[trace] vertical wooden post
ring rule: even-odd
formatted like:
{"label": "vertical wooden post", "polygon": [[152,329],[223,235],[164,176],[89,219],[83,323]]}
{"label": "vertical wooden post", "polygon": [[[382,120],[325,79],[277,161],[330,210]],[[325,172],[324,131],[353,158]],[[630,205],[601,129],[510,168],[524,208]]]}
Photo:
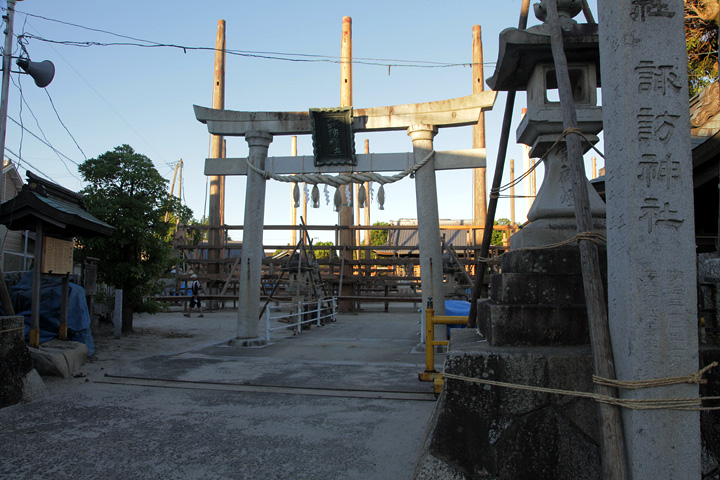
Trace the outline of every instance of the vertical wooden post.
{"label": "vertical wooden post", "polygon": [[31,320],[29,336],[29,346],[35,348],[39,348],[39,336],[41,283],[43,240],[43,227],[42,222],[38,220],[36,224],[35,256],[33,270],[33,280],[31,304]]}
{"label": "vertical wooden post", "polygon": [[[602,282],[597,245],[589,240],[580,240],[581,267],[595,371],[598,376],[615,379],[615,370],[609,328],[604,289]],[[599,408],[602,434],[601,443],[601,453],[604,479],[627,479],[627,470],[621,414],[619,407],[600,403]],[[551,44],[560,99],[564,128],[577,128],[577,119],[561,28],[559,22],[556,0],[546,0],[547,21],[551,31]],[[592,219],[579,134],[571,134],[566,137],[569,164],[573,186],[572,190],[578,233],[593,231]],[[615,389],[596,384],[595,389],[597,393],[610,396],[617,396]]]}
{"label": "vertical wooden post", "polygon": [[68,316],[69,298],[69,273],[64,275],[63,274],[61,286],[61,306],[59,322],[59,331],[58,338],[61,340],[67,340],[68,328],[68,324],[67,320]]}
{"label": "vertical wooden post", "polygon": [[[513,185],[510,189],[510,216],[511,224],[515,224],[515,186]],[[510,183],[513,184],[515,177],[514,159],[510,159]]]}
{"label": "vertical wooden post", "polygon": [[[297,223],[297,209],[295,206],[294,193],[295,184],[290,184],[291,208],[291,225],[296,227]],[[293,135],[291,138],[291,156],[297,156],[297,136]],[[297,244],[297,230],[293,229],[291,233],[291,245]],[[302,199],[304,202],[305,198]]]}
{"label": "vertical wooden post", "polygon": [[[341,55],[341,78],[340,107],[348,107],[353,105],[352,75],[352,18],[346,15],[342,20]],[[354,226],[352,205],[347,203],[346,189],[352,195],[352,184],[340,187],[342,198],[342,204],[339,210],[340,244],[342,258],[348,261],[352,260],[354,236],[352,230],[346,227]],[[343,300],[339,302],[340,312],[347,312],[352,310],[353,301]],[[344,282],[343,289],[339,292],[341,296],[352,296],[352,282]],[[352,266],[348,269],[352,272]]]}
{"label": "vertical wooden post", "polygon": [[[370,205],[371,201],[370,196],[370,182],[366,182],[365,185],[367,196],[367,202],[366,200],[364,215],[365,213],[365,225],[370,227]],[[365,235],[364,242],[365,246],[371,246],[371,230],[365,230]],[[370,152],[369,139],[365,139],[364,144],[364,153],[369,154]],[[371,252],[368,248],[364,253],[365,260],[370,260],[371,256]],[[370,271],[371,267],[368,263],[365,267],[366,271],[366,275],[370,275]]]}
{"label": "vertical wooden post", "polygon": [[[484,225],[487,212],[486,173],[486,167],[481,167],[473,170],[473,216],[475,225]],[[484,83],[483,60],[481,29],[480,25],[473,25],[472,30],[473,39],[472,48],[472,59],[473,93],[478,93],[484,91]],[[485,139],[485,113],[481,112],[477,124],[473,125],[473,148],[485,148],[486,144]],[[473,238],[474,244],[480,243],[480,238]]]}
{"label": "vertical wooden post", "polygon": [[593,179],[597,178],[597,159],[594,155],[591,159],[591,178]]}
{"label": "vertical wooden post", "polygon": [[[221,212],[222,198],[222,181],[220,176],[211,176],[209,180],[210,184],[208,224],[210,228],[208,232],[208,242],[209,246],[208,255],[208,260],[218,260],[220,251],[217,247],[222,245],[220,227],[222,223],[223,216]],[[220,19],[218,23],[216,38],[213,85],[212,108],[217,109],[224,109],[225,57],[225,20]],[[221,158],[223,140],[222,136],[211,135],[210,158]],[[210,262],[208,266],[208,273],[215,274],[219,273],[219,264]]]}

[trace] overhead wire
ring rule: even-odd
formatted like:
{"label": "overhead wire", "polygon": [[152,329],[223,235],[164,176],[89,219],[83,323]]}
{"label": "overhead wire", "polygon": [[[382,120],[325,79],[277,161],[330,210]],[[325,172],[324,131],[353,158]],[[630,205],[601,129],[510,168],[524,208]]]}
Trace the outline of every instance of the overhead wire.
{"label": "overhead wire", "polygon": [[6,146],[5,149],[17,159],[17,168],[24,168],[27,172],[27,168],[23,164],[30,166],[33,170],[49,180],[52,178],[47,174],[40,170],[25,159],[21,159],[19,155]]}
{"label": "overhead wire", "polygon": [[63,121],[60,116],[57,110],[50,94],[46,87],[42,90],[44,90],[47,95],[53,110],[58,120],[73,141],[77,148],[83,156],[84,160],[87,160],[87,156]]}
{"label": "overhead wire", "polygon": [[[165,161],[163,155],[154,148],[143,136],[101,93],[54,47],[51,44],[50,47],[55,53],[59,57],[67,64],[70,68],[115,114],[129,129],[157,155],[157,157]],[[22,13],[23,15],[40,18],[51,21],[55,21],[61,23],[68,23],[50,19],[45,17],[30,14]],[[35,26],[26,21],[25,23],[31,28],[37,32]],[[27,34],[24,24],[23,29],[23,35]],[[89,27],[83,27],[91,30]]]}
{"label": "overhead wire", "polygon": [[19,122],[9,115],[7,118],[20,127],[23,132],[26,132],[32,136],[52,150],[56,153],[72,163],[79,166],[79,165],[76,161],[62,153],[49,143],[41,138],[36,134],[30,130],[25,127],[21,122]]}
{"label": "overhead wire", "polygon": [[[102,29],[95,28],[16,10],[16,13],[44,20],[129,40],[128,42],[106,42],[90,41],[56,40],[50,39],[37,35],[26,33],[22,34],[27,38],[50,43],[80,47],[105,46],[131,46],[145,48],[173,48],[188,51],[216,51],[215,47],[192,46],[154,41],[121,34]],[[334,56],[303,53],[225,49],[226,54],[244,57],[294,62],[312,62],[343,63],[342,57]],[[442,62],[418,60],[389,59],[365,57],[354,57],[352,63],[386,67],[438,68],[461,67],[472,67],[474,63],[462,62]],[[496,62],[484,62],[483,65],[490,66]]]}
{"label": "overhead wire", "polygon": [[[16,84],[14,79],[10,78],[14,86],[18,88],[20,92],[21,103],[24,104],[27,109],[35,120],[37,128],[38,128],[44,140],[43,143],[47,146],[49,146],[62,162],[69,174],[78,180],[81,179],[69,169],[62,156],[65,156],[66,158],[77,166],[77,162],[62,154],[55,148],[51,144],[39,123],[38,119],[27,102],[22,92],[21,85]],[[37,136],[25,127],[23,122],[21,122],[21,129],[23,129],[40,140]]]}

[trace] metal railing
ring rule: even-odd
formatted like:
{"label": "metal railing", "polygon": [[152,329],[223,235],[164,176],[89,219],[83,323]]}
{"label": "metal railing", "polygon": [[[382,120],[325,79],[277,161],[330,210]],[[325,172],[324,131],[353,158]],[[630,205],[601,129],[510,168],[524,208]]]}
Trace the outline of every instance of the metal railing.
{"label": "metal railing", "polygon": [[418,377],[420,381],[434,382],[434,393],[439,394],[443,385],[443,378],[442,373],[435,371],[435,346],[448,345],[448,340],[435,340],[435,325],[467,325],[468,320],[467,316],[435,316],[431,301],[430,304],[425,310],[425,320],[424,324],[425,330],[425,344],[426,364],[425,371],[419,373]]}
{"label": "metal railing", "polygon": [[[293,327],[297,329],[297,333],[302,333],[302,324],[315,323],[320,326],[323,320],[330,318],[330,321],[336,321],[336,315],[337,301],[335,297],[319,299],[315,301],[300,302],[289,304],[282,304],[273,306],[268,305],[265,312],[266,324],[266,341],[270,342],[270,336],[272,331],[291,328]],[[271,320],[287,321],[287,323],[281,326],[271,327]],[[282,311],[289,307],[293,310],[289,313]]]}

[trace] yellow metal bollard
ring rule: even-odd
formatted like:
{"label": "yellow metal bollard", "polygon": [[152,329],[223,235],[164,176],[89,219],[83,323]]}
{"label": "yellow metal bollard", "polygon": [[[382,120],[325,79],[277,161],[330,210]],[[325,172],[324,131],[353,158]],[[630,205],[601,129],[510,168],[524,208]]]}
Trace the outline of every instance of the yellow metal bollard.
{"label": "yellow metal bollard", "polygon": [[469,317],[449,316],[435,316],[431,301],[425,312],[425,344],[426,362],[425,371],[417,374],[420,381],[433,382],[434,386],[434,391],[437,395],[441,392],[443,384],[443,375],[435,370],[434,351],[434,347],[438,345],[448,345],[449,341],[436,341],[434,338],[434,330],[436,325],[466,325]]}

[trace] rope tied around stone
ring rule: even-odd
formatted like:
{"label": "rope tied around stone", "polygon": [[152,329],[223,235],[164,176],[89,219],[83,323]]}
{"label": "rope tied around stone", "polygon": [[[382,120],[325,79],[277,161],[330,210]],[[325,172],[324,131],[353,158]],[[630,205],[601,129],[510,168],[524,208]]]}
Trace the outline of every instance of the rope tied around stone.
{"label": "rope tied around stone", "polygon": [[682,376],[676,376],[645,380],[628,381],[622,380],[610,379],[593,375],[593,382],[599,385],[633,390],[686,383],[691,384],[706,384],[707,380],[702,377],[704,373],[718,365],[718,362],[713,362],[708,365],[699,371]]}
{"label": "rope tied around stone", "polygon": [[[649,399],[623,399],[595,393],[557,389],[484,379],[469,377],[447,373],[443,373],[443,377],[468,382],[534,392],[554,394],[591,399],[598,402],[635,410],[657,410],[661,409],[703,411],[720,410],[720,406],[716,407],[702,407],[702,401],[719,401],[720,397],[716,396],[689,398]],[[644,388],[682,383],[707,383],[701,376],[708,370],[716,366],[718,362],[714,362],[697,372],[685,376],[626,383],[635,384],[652,383],[647,386],[637,386],[631,388]],[[663,383],[670,380],[672,383]],[[593,376],[593,380],[598,377]]]}
{"label": "rope tied around stone", "polygon": [[424,166],[434,155],[436,151],[432,150],[418,163],[411,166],[402,172],[390,176],[386,176],[373,172],[363,172],[344,174],[332,175],[317,173],[305,173],[293,175],[281,175],[273,173],[267,170],[262,170],[251,163],[249,156],[246,160],[249,169],[256,173],[261,175],[266,180],[274,180],[286,183],[292,183],[303,182],[315,185],[320,184],[325,184],[336,187],[353,183],[361,184],[367,182],[375,182],[382,185],[396,182],[408,176],[414,177],[415,172]]}
{"label": "rope tied around stone", "polygon": [[[575,243],[584,240],[590,241],[599,245],[606,244],[607,240],[604,234],[597,232],[580,232],[571,238],[560,242],[532,247],[523,247],[515,249],[512,251],[533,250],[542,250],[556,248]],[[500,259],[504,254],[494,257],[480,257],[477,261],[481,263],[492,264],[499,263]]]}
{"label": "rope tied around stone", "polygon": [[605,158],[602,152],[598,150],[579,128],[575,127],[569,127],[563,131],[558,138],[546,152],[522,175],[516,179],[508,183],[490,191],[490,198],[500,198],[500,192],[507,190],[521,182],[524,179],[544,161],[547,156],[554,150],[567,135],[572,134],[576,134],[582,137],[601,158]]}

